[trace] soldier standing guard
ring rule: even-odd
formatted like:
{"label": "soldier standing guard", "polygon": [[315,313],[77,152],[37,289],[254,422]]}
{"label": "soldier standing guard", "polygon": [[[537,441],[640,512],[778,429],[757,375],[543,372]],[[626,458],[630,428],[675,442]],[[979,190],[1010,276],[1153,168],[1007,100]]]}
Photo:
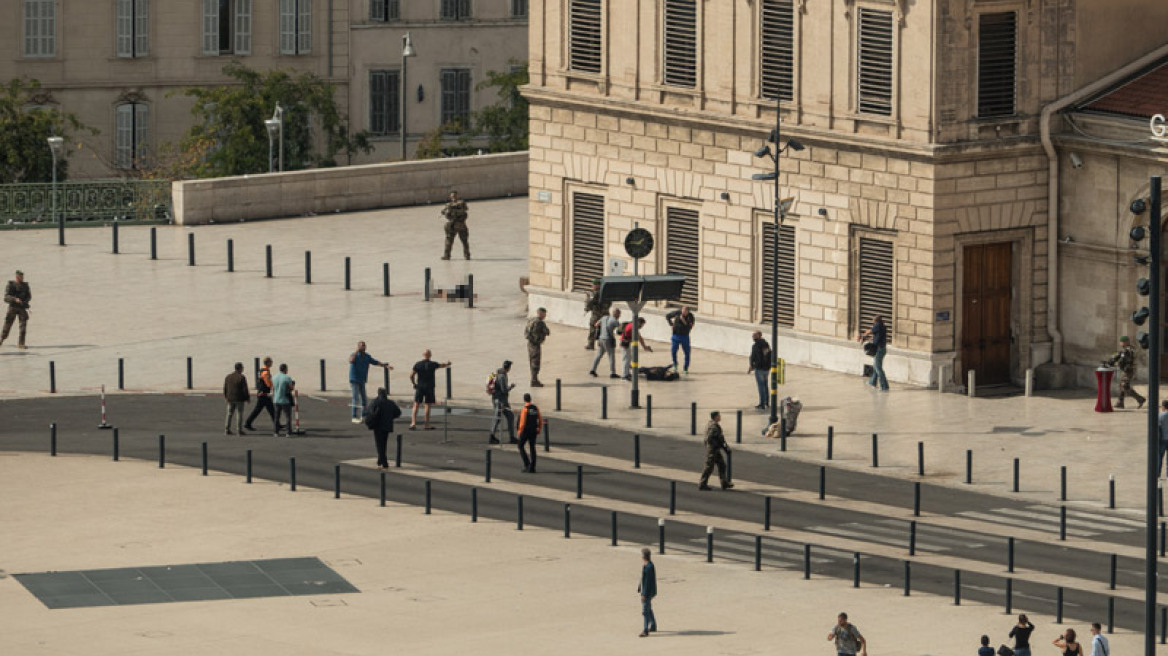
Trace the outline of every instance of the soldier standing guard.
{"label": "soldier standing guard", "polygon": [[539,366],[540,360],[543,356],[543,341],[552,333],[543,319],[547,319],[547,308],[541,308],[535,311],[535,316],[527,320],[527,327],[523,329],[523,336],[527,338],[527,363],[531,370],[531,387],[543,387],[543,383],[539,382]]}
{"label": "soldier standing guard", "polygon": [[462,242],[465,259],[471,259],[468,239],[469,235],[466,223],[468,216],[467,206],[466,202],[460,199],[457,191],[450,191],[449,200],[442,211],[442,215],[446,217],[447,221],[445,225],[445,250],[442,259],[449,261],[456,234]]}
{"label": "soldier standing guard", "polygon": [[1125,396],[1129,395],[1138,402],[1137,410],[1145,404],[1146,399],[1133,389],[1131,385],[1136,373],[1136,354],[1130,343],[1129,336],[1120,336],[1120,349],[1113,356],[1104,362],[1104,366],[1116,366],[1120,371],[1120,389],[1116,408],[1123,409]]}
{"label": "soldier standing guard", "polygon": [[706,430],[705,444],[707,453],[706,462],[700,478],[699,490],[710,490],[708,480],[716,465],[723,490],[732,488],[733,484],[727,474],[725,461],[722,455],[722,451],[729,453],[730,449],[725,439],[720,423],[720,414],[717,410],[710,414],[711,419]]}
{"label": "soldier standing guard", "polygon": [[595,350],[595,343],[598,337],[598,331],[597,322],[608,314],[611,306],[611,302],[600,302],[599,297],[599,292],[601,279],[597,278],[592,280],[592,289],[588,294],[586,298],[585,310],[590,313],[588,338],[586,350]]}
{"label": "soldier standing guard", "polygon": [[0,335],[0,345],[7,338],[14,321],[19,318],[18,348],[27,349],[26,342],[26,333],[31,296],[31,292],[28,284],[24,282],[24,273],[18,269],[15,273],[15,280],[8,281],[4,295],[4,302],[8,304],[8,308],[2,331]]}

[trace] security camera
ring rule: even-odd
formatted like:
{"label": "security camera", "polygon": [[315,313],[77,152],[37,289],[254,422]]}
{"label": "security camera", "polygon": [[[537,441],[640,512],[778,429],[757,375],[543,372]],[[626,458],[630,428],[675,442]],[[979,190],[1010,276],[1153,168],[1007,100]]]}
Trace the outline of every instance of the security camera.
{"label": "security camera", "polygon": [[1076,169],[1080,169],[1083,165],[1083,161],[1079,155],[1075,152],[1071,152],[1069,156],[1070,162],[1072,167]]}

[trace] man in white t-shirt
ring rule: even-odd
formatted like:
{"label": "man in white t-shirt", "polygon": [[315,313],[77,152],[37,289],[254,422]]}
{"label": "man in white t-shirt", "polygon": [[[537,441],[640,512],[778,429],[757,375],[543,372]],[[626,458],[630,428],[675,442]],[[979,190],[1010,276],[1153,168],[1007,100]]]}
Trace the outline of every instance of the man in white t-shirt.
{"label": "man in white t-shirt", "polygon": [[1092,644],[1092,650],[1089,656],[1110,656],[1110,652],[1108,640],[1101,632],[1101,624],[1097,622],[1091,624]]}

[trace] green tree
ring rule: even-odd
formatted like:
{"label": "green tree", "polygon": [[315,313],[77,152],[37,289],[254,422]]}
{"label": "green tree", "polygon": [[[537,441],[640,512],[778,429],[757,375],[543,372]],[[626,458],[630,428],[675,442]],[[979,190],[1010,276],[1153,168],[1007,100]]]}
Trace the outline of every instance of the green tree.
{"label": "green tree", "polygon": [[526,62],[510,60],[512,70],[506,73],[490,71],[486,73],[488,79],[476,85],[476,90],[495,88],[500,101],[474,113],[472,122],[475,132],[488,138],[487,150],[492,153],[528,150],[529,123],[528,118],[528,102],[519,91],[519,87],[527,84],[529,79]]}
{"label": "green tree", "polygon": [[[351,134],[336,104],[333,87],[312,73],[291,73],[279,70],[260,72],[233,61],[222,69],[224,74],[236,80],[236,84],[214,87],[189,88],[183,92],[196,100],[192,111],[197,123],[184,135],[182,150],[197,151],[208,142],[216,144],[192,171],[197,177],[212,177],[267,172],[269,138],[263,121],[271,117],[277,102],[283,107],[284,170],[336,166],[337,154],[350,155],[373,150],[366,132]],[[314,137],[313,128],[320,130],[320,140]]]}
{"label": "green tree", "polygon": [[98,131],[83,125],[74,114],[43,106],[44,100],[40,95],[41,84],[36,80],[24,79],[12,79],[6,85],[0,86],[0,184],[27,182],[48,182],[52,180],[53,156],[47,144],[47,138],[54,135],[63,137],[65,145],[64,158],[57,163],[57,180],[67,179],[68,157],[75,148],[73,142],[75,133],[84,131],[96,135]]}

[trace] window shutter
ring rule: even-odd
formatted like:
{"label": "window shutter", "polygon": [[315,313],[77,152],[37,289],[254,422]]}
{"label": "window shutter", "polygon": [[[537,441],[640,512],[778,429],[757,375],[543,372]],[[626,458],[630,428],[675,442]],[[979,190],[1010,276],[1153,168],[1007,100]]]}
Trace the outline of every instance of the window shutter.
{"label": "window shutter", "polygon": [[139,103],[131,106],[134,108],[134,135],[133,153],[134,161],[133,168],[138,168],[138,164],[144,160],[147,154],[147,150],[149,143],[149,105]]}
{"label": "window shutter", "polygon": [[298,12],[297,35],[297,54],[304,55],[310,54],[312,50],[312,0],[297,0],[299,13]]}
{"label": "window shutter", "polygon": [[235,23],[234,46],[234,55],[251,55],[252,25],[252,0],[235,0]]}
{"label": "window shutter", "polygon": [[377,21],[386,21],[386,8],[387,0],[370,0],[370,20]]}
{"label": "window shutter", "polygon": [[453,119],[456,100],[457,70],[451,69],[445,69],[441,71],[441,120],[444,125],[448,123]]}
{"label": "window shutter", "polygon": [[761,75],[761,86],[760,95],[764,98],[772,100],[777,98],[786,101],[793,100],[794,28],[794,12],[792,0],[761,0]]}
{"label": "window shutter", "polygon": [[219,5],[218,0],[203,0],[203,55],[219,55]]}
{"label": "window shutter", "polygon": [[459,72],[459,88],[458,116],[466,128],[469,128],[470,114],[471,88],[470,69],[461,69]]}
{"label": "window shutter", "polygon": [[597,73],[601,71],[602,58],[601,7],[602,0],[570,0],[569,31],[569,69],[579,71]]}
{"label": "window shutter", "polygon": [[697,28],[696,21],[697,5],[696,0],[666,0],[664,7],[664,72],[663,79],[665,84],[692,88],[696,87],[696,64]]}
{"label": "window shutter", "polygon": [[135,0],[134,7],[135,12],[134,19],[135,23],[134,42],[135,49],[134,56],[139,57],[143,57],[149,55],[149,7],[148,0]]}
{"label": "window shutter", "polygon": [[667,273],[683,275],[687,278],[678,301],[671,301],[669,305],[687,305],[696,308],[700,297],[700,224],[698,211],[691,209],[672,207],[666,207],[666,260],[665,269]]}
{"label": "window shutter", "polygon": [[386,13],[386,20],[393,21],[400,20],[400,0],[387,0]]}
{"label": "window shutter", "polygon": [[120,169],[128,169],[132,167],[134,104],[124,104],[116,107],[115,152],[115,166]]}
{"label": "window shutter", "polygon": [[400,79],[398,71],[372,71],[370,89],[370,133],[381,135],[397,133],[399,129],[400,117],[399,99],[400,85]]}
{"label": "window shutter", "polygon": [[[778,322],[780,326],[794,327],[796,295],[796,264],[795,227],[791,225],[783,225],[779,231],[777,296],[778,300]],[[773,317],[772,304],[775,288],[773,284],[775,256],[774,238],[776,225],[772,222],[763,223],[762,267],[759,278],[762,291],[762,314],[764,322],[771,322]]]}
{"label": "window shutter", "polygon": [[117,31],[116,38],[117,56],[123,58],[134,57],[133,38],[133,13],[134,5],[133,0],[117,0],[116,7],[116,25]]}
{"label": "window shutter", "polygon": [[511,17],[528,17],[528,0],[512,0],[511,5]]}
{"label": "window shutter", "polygon": [[982,13],[979,18],[978,83],[978,117],[1007,117],[1016,114],[1016,44],[1017,14],[1013,12]]}
{"label": "window shutter", "polygon": [[24,54],[29,57],[51,57],[55,55],[55,0],[24,0],[24,25],[25,29]]}
{"label": "window shutter", "polygon": [[280,53],[283,55],[296,55],[296,0],[280,0]]}
{"label": "window shutter", "polygon": [[604,230],[605,224],[603,195],[580,192],[574,192],[572,196],[572,251],[572,291],[586,291],[591,289],[591,280],[603,276],[605,272],[604,253]]}
{"label": "window shutter", "polygon": [[442,0],[441,9],[441,18],[451,20],[458,20],[465,19],[470,17],[470,0]]}
{"label": "window shutter", "polygon": [[858,315],[858,325],[862,331],[871,326],[876,316],[883,316],[890,335],[894,325],[893,309],[894,279],[894,244],[890,241],[861,237],[859,241],[859,259],[858,284],[859,292]]}
{"label": "window shutter", "polygon": [[892,108],[893,50],[893,18],[891,12],[863,8],[859,8],[858,80],[858,110],[862,113],[867,113],[890,116]]}

